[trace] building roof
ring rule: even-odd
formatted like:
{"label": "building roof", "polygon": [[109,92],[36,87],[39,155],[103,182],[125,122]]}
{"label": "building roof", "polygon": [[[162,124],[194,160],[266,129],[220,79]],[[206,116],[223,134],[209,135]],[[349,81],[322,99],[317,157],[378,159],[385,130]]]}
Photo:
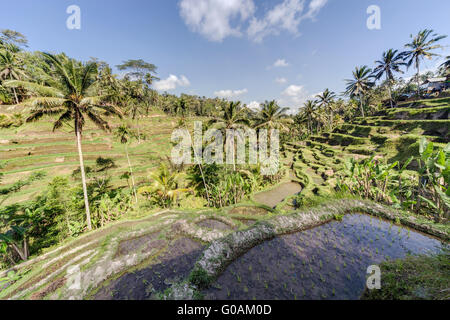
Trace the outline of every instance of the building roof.
{"label": "building roof", "polygon": [[447,78],[446,80],[446,77],[440,77],[438,78],[431,78],[426,81],[429,83],[444,82],[446,82]]}

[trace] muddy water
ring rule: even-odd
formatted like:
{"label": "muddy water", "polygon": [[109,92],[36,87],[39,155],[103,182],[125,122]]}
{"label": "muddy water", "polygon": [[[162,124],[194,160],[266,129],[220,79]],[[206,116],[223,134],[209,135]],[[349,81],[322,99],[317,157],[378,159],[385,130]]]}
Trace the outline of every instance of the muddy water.
{"label": "muddy water", "polygon": [[360,214],[345,215],[342,222],[335,221],[311,230],[278,237],[255,247],[232,263],[211,288],[204,292],[207,299],[278,299],[282,300],[309,299],[358,299],[365,288],[367,268],[388,259],[402,258],[409,254],[423,254],[439,252],[443,244],[439,241],[408,229],[402,228],[372,217]]}
{"label": "muddy water", "polygon": [[[125,274],[117,279],[106,284],[92,297],[96,300],[145,300],[157,298],[156,294],[163,292],[173,284],[180,281],[188,276],[195,263],[199,258],[204,248],[202,244],[188,238],[181,238],[171,242],[163,253],[159,256],[147,267]],[[134,240],[139,242],[139,239]]]}
{"label": "muddy water", "polygon": [[293,182],[287,182],[271,190],[259,193],[254,196],[255,201],[263,204],[273,208],[278,204],[288,197],[297,194],[301,192],[302,188],[300,184]]}

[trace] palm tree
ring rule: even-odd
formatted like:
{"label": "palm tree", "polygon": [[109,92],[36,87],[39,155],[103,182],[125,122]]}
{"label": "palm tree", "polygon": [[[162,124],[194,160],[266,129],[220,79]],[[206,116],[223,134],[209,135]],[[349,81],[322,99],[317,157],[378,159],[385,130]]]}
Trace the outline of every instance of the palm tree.
{"label": "palm tree", "polygon": [[446,60],[443,64],[440,65],[440,71],[443,76],[448,76],[450,73],[450,56],[448,56],[447,55]]}
{"label": "palm tree", "polygon": [[416,77],[417,81],[417,97],[420,98],[420,61],[426,58],[430,60],[435,56],[439,56],[431,51],[433,50],[443,48],[442,46],[436,43],[441,40],[447,37],[446,35],[439,35],[433,32],[435,31],[428,29],[420,31],[416,36],[411,35],[412,41],[404,46],[410,49],[404,53],[405,57],[408,61],[407,63],[408,69],[413,63],[417,71]]}
{"label": "palm tree", "polygon": [[404,61],[405,57],[405,53],[398,53],[398,50],[389,49],[389,50],[383,53],[382,59],[375,62],[377,65],[374,70],[373,75],[376,80],[379,80],[384,74],[388,83],[388,88],[391,108],[393,108],[392,89],[392,83],[394,80],[394,72],[398,72],[403,73],[400,69],[401,66],[405,66],[407,65]]}
{"label": "palm tree", "polygon": [[48,67],[45,71],[46,73],[46,85],[41,85],[32,82],[13,80],[4,83],[9,87],[22,87],[35,95],[22,104],[32,108],[31,113],[26,122],[36,121],[46,115],[60,115],[53,125],[53,131],[62,127],[65,122],[73,121],[76,136],[79,158],[88,230],[92,229],[82,149],[81,143],[82,137],[82,132],[86,117],[101,129],[107,131],[111,131],[109,124],[102,117],[104,113],[113,114],[122,117],[121,111],[113,105],[102,103],[104,97],[95,95],[98,68],[95,62],[82,63],[63,55],[54,55],[46,53],[42,53]]}
{"label": "palm tree", "polygon": [[357,67],[353,72],[353,79],[346,80],[347,84],[345,94],[350,96],[351,98],[358,97],[360,101],[360,105],[362,117],[365,117],[364,111],[363,102],[364,97],[367,93],[374,85],[374,83],[370,81],[371,75],[370,77],[372,71],[369,67],[365,66]]}
{"label": "palm tree", "polygon": [[301,112],[307,120],[307,124],[308,130],[311,136],[313,133],[313,115],[317,108],[317,104],[316,102],[312,100],[309,100],[305,102]]}
{"label": "palm tree", "polygon": [[336,94],[327,88],[322,94],[318,94],[316,97],[318,100],[319,105],[329,112],[329,126],[330,130],[332,129],[333,115],[333,111],[331,107],[331,105],[336,97]]}
{"label": "palm tree", "polygon": [[[27,77],[25,73],[22,68],[22,64],[17,54],[20,49],[15,46],[10,44],[5,46],[6,50],[0,50],[0,79],[5,80],[5,79],[16,80]],[[17,93],[15,88],[12,88],[15,98],[16,104],[19,104]]]}
{"label": "palm tree", "polygon": [[[224,130],[230,130],[239,129],[249,125],[250,122],[246,114],[246,109],[241,107],[241,102],[231,102],[223,107],[222,111],[220,116],[216,116],[209,120],[208,126],[215,124]],[[232,141],[229,140],[227,135],[225,141],[226,150],[229,150],[229,147]],[[233,165],[234,171],[236,170],[235,161],[235,153],[233,149]],[[232,135],[231,139],[235,139]]]}
{"label": "palm tree", "polygon": [[125,124],[123,124],[117,128],[115,134],[115,135],[121,143],[125,145],[125,150],[128,163],[129,167],[132,184],[132,188],[135,198],[135,202],[138,203],[137,193],[136,192],[135,183],[133,175],[133,171],[130,159],[129,157],[128,146],[129,141],[137,135],[132,131],[130,127]]}
{"label": "palm tree", "polygon": [[140,194],[149,195],[157,194],[159,202],[162,206],[166,207],[170,207],[177,199],[178,195],[184,193],[192,191],[186,188],[179,188],[180,173],[171,172],[163,162],[158,169],[154,172],[149,175],[152,180],[152,184],[149,186],[141,187],[138,191]]}
{"label": "palm tree", "polygon": [[279,129],[283,131],[289,131],[289,124],[293,123],[292,119],[287,116],[286,113],[289,109],[287,108],[282,108],[277,104],[275,100],[271,101],[267,101],[262,105],[261,109],[257,115],[255,120],[256,128]]}

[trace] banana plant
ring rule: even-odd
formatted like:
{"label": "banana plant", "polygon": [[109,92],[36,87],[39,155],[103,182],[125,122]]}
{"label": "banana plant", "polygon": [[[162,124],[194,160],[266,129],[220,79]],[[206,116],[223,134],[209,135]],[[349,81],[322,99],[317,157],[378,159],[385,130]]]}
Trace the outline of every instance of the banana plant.
{"label": "banana plant", "polygon": [[27,261],[30,253],[29,248],[29,234],[28,232],[33,224],[39,223],[41,212],[40,210],[31,210],[27,208],[20,214],[2,215],[3,222],[9,229],[5,232],[0,234],[0,244],[2,253],[6,254],[7,248],[10,248],[19,255],[20,259],[24,261]]}
{"label": "banana plant", "polygon": [[420,156],[418,158],[420,179],[419,184],[418,197],[419,199],[417,208],[419,211],[422,200],[430,209],[436,212],[435,216],[436,220],[440,220],[443,216],[448,218],[450,206],[450,191],[448,187],[450,176],[450,143],[443,148],[435,150],[434,144],[423,137],[420,141],[419,146],[419,152]]}

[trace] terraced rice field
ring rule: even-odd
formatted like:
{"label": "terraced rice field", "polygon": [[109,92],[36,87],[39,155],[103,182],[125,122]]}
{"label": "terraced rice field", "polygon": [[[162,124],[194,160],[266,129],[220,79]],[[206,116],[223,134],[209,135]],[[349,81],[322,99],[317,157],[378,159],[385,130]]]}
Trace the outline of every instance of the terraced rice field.
{"label": "terraced rice field", "polygon": [[[2,185],[8,186],[19,179],[37,171],[44,171],[46,175],[45,179],[24,188],[12,198],[5,201],[5,205],[30,199],[42,190],[42,185],[46,185],[56,176],[68,176],[79,167],[79,159],[73,130],[68,125],[53,133],[51,120],[47,122],[27,123],[18,128],[0,129],[0,161],[5,164]],[[132,159],[133,169],[138,184],[147,181],[149,172],[159,165],[160,161],[170,155],[171,146],[170,142],[171,134],[178,120],[159,114],[148,115],[144,116],[139,123],[140,131],[147,137],[139,143],[134,140],[129,147],[130,158]],[[124,146],[110,133],[103,132],[88,122],[83,133],[82,147],[86,166],[93,166],[97,157],[112,158],[117,166],[109,171],[114,186],[126,186],[127,182],[119,177],[128,170],[128,164],[126,159]],[[112,117],[108,119],[113,129],[122,123],[117,119]],[[0,106],[0,113],[4,112],[5,106]]]}
{"label": "terraced rice field", "polygon": [[[292,155],[294,160],[293,170],[304,186],[301,194],[308,198],[313,198],[317,196],[326,197],[333,193],[336,182],[336,178],[342,170],[345,162],[350,159],[360,160],[373,156],[377,159],[382,159],[389,162],[400,161],[406,161],[409,157],[418,155],[420,138],[425,137],[437,146],[444,147],[450,140],[450,98],[426,100],[405,104],[398,108],[389,109],[371,117],[357,118],[351,123],[338,126],[333,132],[310,136],[306,141],[295,143],[287,143],[287,153]],[[408,174],[414,174],[413,170],[417,169],[417,164],[414,160],[410,165]]]}
{"label": "terraced rice field", "polygon": [[258,245],[230,264],[226,270],[208,290],[204,291],[206,299],[232,300],[273,299],[287,300],[306,299],[359,299],[365,287],[368,267],[389,259],[403,258],[410,254],[427,254],[439,252],[442,245],[440,241],[408,229],[393,225],[383,220],[360,214],[346,215],[341,222],[335,221],[310,230],[282,236]]}

